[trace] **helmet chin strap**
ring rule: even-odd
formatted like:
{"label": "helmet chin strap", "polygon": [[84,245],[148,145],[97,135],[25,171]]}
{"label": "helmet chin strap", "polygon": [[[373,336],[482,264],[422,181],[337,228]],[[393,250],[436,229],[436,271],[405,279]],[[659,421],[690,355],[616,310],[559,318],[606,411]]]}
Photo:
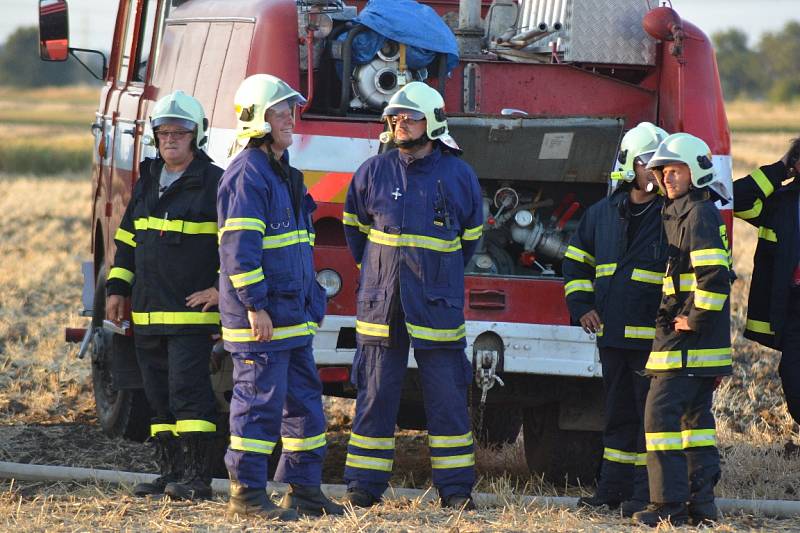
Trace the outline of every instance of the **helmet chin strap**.
{"label": "helmet chin strap", "polygon": [[400,140],[395,137],[395,143],[398,148],[409,149],[425,145],[431,140],[424,134],[419,137],[415,139],[409,140]]}

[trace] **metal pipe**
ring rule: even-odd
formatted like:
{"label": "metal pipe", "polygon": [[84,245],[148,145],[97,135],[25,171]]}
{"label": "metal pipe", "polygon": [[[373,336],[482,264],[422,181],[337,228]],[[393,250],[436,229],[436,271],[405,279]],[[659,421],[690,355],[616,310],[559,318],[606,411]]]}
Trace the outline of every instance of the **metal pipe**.
{"label": "metal pipe", "polygon": [[314,93],[313,57],[314,49],[314,30],[309,23],[307,29],[305,41],[306,42],[307,62],[307,94],[306,103],[301,110],[301,115],[311,108],[313,103]]}
{"label": "metal pipe", "polygon": [[[139,473],[71,467],[0,462],[0,478],[29,481],[98,482],[126,485],[133,485],[140,482],[152,481],[157,475]],[[716,503],[721,512],[731,514],[743,512],[778,518],[791,518],[800,515],[800,501],[736,499],[717,498]],[[515,503],[521,506],[536,505],[547,507],[577,508],[577,498],[518,495],[502,495],[487,493],[474,493],[474,499],[477,504],[483,506],[500,506]],[[390,488],[384,496],[388,499],[419,499],[423,501],[433,500],[438,497],[434,490]],[[347,486],[324,484],[321,489],[330,497],[341,498],[346,494]],[[215,479],[211,482],[214,494],[227,494],[229,490],[229,480]],[[284,494],[288,488],[288,484],[270,482],[267,491]]]}
{"label": "metal pipe", "polygon": [[529,29],[528,22],[530,15],[532,4],[535,0],[522,0],[522,10],[519,16],[519,20],[518,29],[520,31],[524,30]]}
{"label": "metal pipe", "polygon": [[481,0],[460,0],[459,9],[459,30],[473,30],[481,28]]}
{"label": "metal pipe", "polygon": [[568,4],[570,0],[562,0],[561,10],[559,16],[559,21],[562,25],[566,25],[566,21],[567,15],[566,16]]}
{"label": "metal pipe", "polygon": [[553,21],[553,12],[552,14],[553,8],[553,0],[547,0],[545,3],[545,7],[544,16],[541,22],[544,22],[547,26],[551,26]]}
{"label": "metal pipe", "polygon": [[[560,31],[563,24],[563,20],[561,18],[561,7],[564,0],[555,0],[553,7],[553,13],[551,23],[551,27],[553,27],[556,31]],[[557,23],[560,27],[556,28],[555,27]]]}
{"label": "metal pipe", "polygon": [[345,115],[347,111],[349,103],[350,91],[352,80],[352,45],[353,41],[358,34],[367,30],[369,27],[359,24],[350,30],[343,44],[342,55],[342,73],[341,98],[338,111],[340,115]]}
{"label": "metal pipe", "polygon": [[536,19],[531,21],[531,28],[539,27],[540,24],[546,23],[544,19],[546,5],[549,0],[539,0],[538,7],[537,5]]}

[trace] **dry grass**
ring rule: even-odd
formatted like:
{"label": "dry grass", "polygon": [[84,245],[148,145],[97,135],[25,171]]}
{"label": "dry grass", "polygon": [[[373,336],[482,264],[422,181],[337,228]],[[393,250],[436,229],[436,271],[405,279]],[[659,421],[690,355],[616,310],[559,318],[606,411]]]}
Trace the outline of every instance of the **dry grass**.
{"label": "dry grass", "polygon": [[767,102],[745,101],[737,100],[726,104],[726,112],[730,126],[735,134],[754,132],[787,132],[797,134],[798,130],[796,120],[800,107],[797,102],[789,104],[779,104]]}
{"label": "dry grass", "polygon": [[[79,260],[89,257],[89,184],[84,173],[44,177],[0,174],[4,194],[0,199],[0,384],[0,438],[0,460],[144,470],[153,470],[148,451],[140,445],[108,440],[94,424],[89,362],[75,360],[76,346],[63,343],[63,327],[84,325],[76,315],[80,302]],[[800,499],[800,456],[785,453],[785,444],[800,437],[785,409],[777,373],[778,355],[741,338],[756,235],[752,228],[737,221],[734,226],[735,260],[739,279],[732,292],[735,374],[721,385],[715,399],[724,475],[716,493],[722,497],[745,498]],[[28,483],[21,485],[7,481],[0,483],[0,528],[21,531],[92,531],[96,530],[209,531],[276,530],[275,524],[260,521],[232,522],[224,517],[222,500],[190,505],[132,498],[128,489],[94,485]],[[615,516],[513,505],[471,513],[449,513],[419,501],[388,502],[371,511],[358,511],[337,519],[307,520],[282,528],[287,531],[642,531]],[[586,495],[592,488],[549,485],[527,471],[521,438],[513,446],[477,450],[478,490],[496,493],[513,503],[515,494]],[[779,158],[791,134],[738,132],[733,137],[734,177],[742,176],[757,165]],[[427,450],[422,432],[402,432],[393,486],[425,487],[430,483]],[[328,404],[334,466],[339,477],[353,402],[333,399]],[[44,90],[37,99],[60,102],[38,110],[38,114],[60,113],[62,103],[90,112],[96,101],[96,89]],[[727,517],[717,531],[749,530],[794,531],[800,529],[798,521],[773,521],[751,517]],[[737,103],[730,108],[734,128],[760,113],[779,126],[790,109]],[[47,126],[51,143],[79,144],[84,135],[91,146],[91,137],[85,128],[92,116],[73,120],[82,126]],[[8,141],[43,137],[38,124],[6,125],[0,133],[0,144],[17,142],[26,150],[25,141]],[[0,122],[17,112],[4,103],[31,96],[0,89]]]}

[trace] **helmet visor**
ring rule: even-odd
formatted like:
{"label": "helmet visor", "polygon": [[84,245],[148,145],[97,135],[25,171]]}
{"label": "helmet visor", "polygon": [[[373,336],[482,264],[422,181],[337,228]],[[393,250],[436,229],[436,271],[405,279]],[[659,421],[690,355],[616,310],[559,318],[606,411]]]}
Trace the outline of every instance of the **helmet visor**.
{"label": "helmet visor", "polygon": [[152,127],[154,130],[162,126],[169,125],[179,126],[187,130],[194,131],[197,126],[194,122],[186,119],[175,117],[159,117],[152,120]]}
{"label": "helmet visor", "polygon": [[388,107],[384,110],[383,115],[385,117],[396,117],[400,115],[404,115],[404,118],[418,121],[425,118],[425,114],[420,111],[406,108],[398,107]]}
{"label": "helmet visor", "polygon": [[650,161],[655,153],[655,151],[650,151],[652,152],[644,152],[638,155],[637,159],[642,165],[646,166]]}

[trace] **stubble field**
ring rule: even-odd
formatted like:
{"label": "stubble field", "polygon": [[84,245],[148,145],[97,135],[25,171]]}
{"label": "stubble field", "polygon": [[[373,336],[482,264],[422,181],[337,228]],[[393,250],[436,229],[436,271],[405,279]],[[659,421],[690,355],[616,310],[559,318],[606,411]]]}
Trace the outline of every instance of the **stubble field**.
{"label": "stubble field", "polygon": [[[89,224],[90,186],[86,172],[43,174],[44,163],[32,163],[29,173],[0,173],[0,416],[0,461],[154,471],[147,446],[108,438],[96,427],[89,363],[76,359],[77,346],[63,343],[63,327],[85,325],[77,315],[80,304],[80,260],[89,258]],[[722,382],[715,399],[724,474],[716,494],[721,497],[800,500],[800,458],[793,443],[800,437],[785,409],[777,376],[778,355],[741,338],[756,235],[754,229],[737,221],[734,226],[734,257],[739,280],[733,286],[732,300],[735,375]],[[284,528],[290,531],[601,531],[637,530],[618,516],[515,504],[516,493],[577,496],[591,491],[591,487],[551,486],[527,472],[521,440],[500,450],[478,450],[478,468],[481,479],[477,490],[497,493],[505,497],[508,505],[471,513],[449,513],[419,501],[391,501],[368,511],[357,510],[337,519],[306,520]],[[273,530],[274,524],[257,521],[230,522],[224,516],[224,499],[191,505],[133,498],[128,487],[113,487],[100,484],[61,484],[0,480],[0,527],[5,530],[30,531],[118,530],[179,531]],[[773,109],[753,103],[735,103],[729,107],[734,133],[734,177],[742,176],[756,166],[778,159],[792,134],[771,130],[790,109]],[[57,137],[73,140],[84,162],[92,143],[88,131],[96,92],[92,89],[72,89],[49,95],[69,105],[34,110],[34,117],[59,116]],[[393,485],[426,488],[430,482],[424,432],[403,432],[400,437]],[[42,142],[47,126],[18,123],[13,93],[0,91],[0,147],[25,154],[27,145],[48,146]],[[326,482],[339,483],[353,403],[330,400],[328,407],[331,430]],[[759,516],[725,516],[717,531],[752,530],[800,530],[800,520],[772,520]]]}

